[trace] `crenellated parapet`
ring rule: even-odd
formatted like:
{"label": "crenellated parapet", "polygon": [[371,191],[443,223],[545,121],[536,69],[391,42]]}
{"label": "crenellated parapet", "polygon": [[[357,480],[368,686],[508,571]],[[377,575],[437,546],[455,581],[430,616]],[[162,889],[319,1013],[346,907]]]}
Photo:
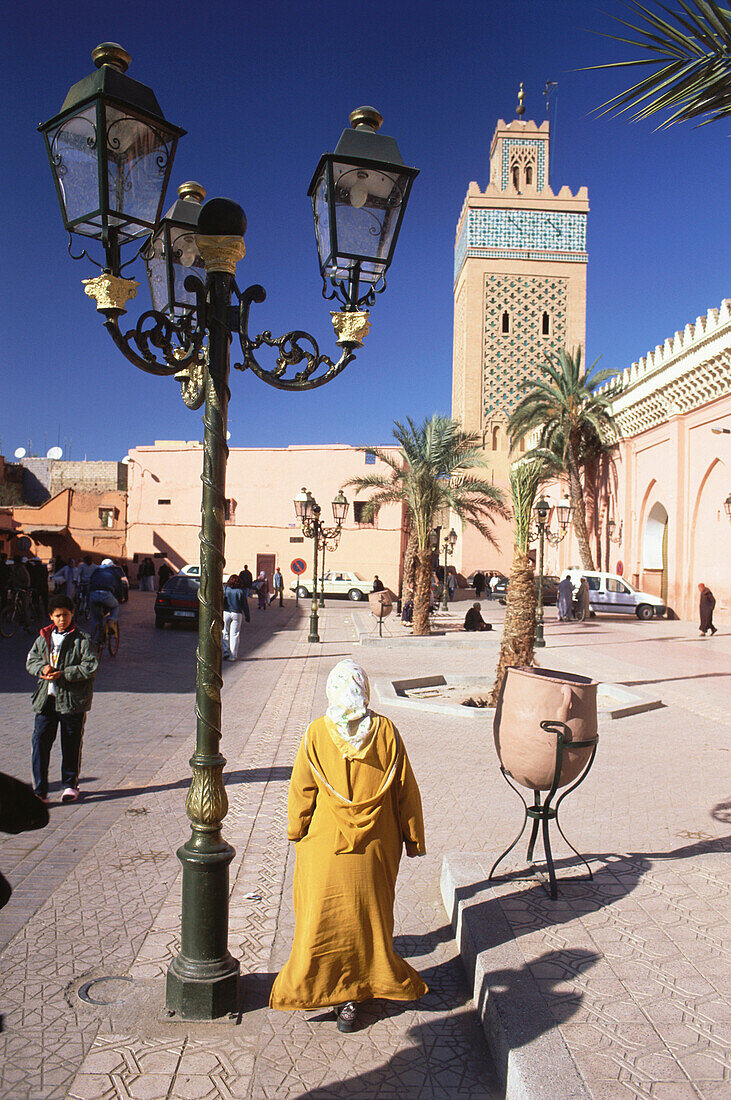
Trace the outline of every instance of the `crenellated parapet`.
{"label": "crenellated parapet", "polygon": [[621,393],[612,404],[612,411],[623,438],[631,437],[667,421],[672,416],[687,412],[731,392],[731,297],[722,301],[719,308],[712,308],[659,345],[653,350],[624,370],[616,382],[621,382]]}

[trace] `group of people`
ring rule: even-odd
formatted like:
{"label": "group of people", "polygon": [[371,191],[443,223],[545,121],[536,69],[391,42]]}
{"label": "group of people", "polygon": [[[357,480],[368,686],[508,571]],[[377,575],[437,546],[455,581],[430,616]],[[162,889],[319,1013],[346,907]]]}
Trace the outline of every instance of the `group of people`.
{"label": "group of people", "polygon": [[483,592],[488,600],[492,599],[494,595],[494,590],[502,578],[502,574],[495,571],[490,571],[483,573],[480,569],[474,574],[473,581],[476,596],[478,600],[482,598]]}
{"label": "group of people", "polygon": [[0,556],[0,609],[13,599],[18,591],[31,601],[33,613],[38,617],[46,613],[49,592],[48,569],[38,558],[19,555],[10,558],[4,551]]}
{"label": "group of people", "polygon": [[[137,573],[138,587],[140,591],[153,592],[155,588],[155,581],[156,571],[155,564],[152,558],[148,556],[140,560]],[[157,587],[160,591],[174,574],[174,570],[164,558],[157,571]]]}
{"label": "group of people", "polygon": [[569,576],[562,577],[557,589],[557,608],[559,621],[563,622],[572,621],[586,621],[591,615],[590,599],[588,581],[586,577],[582,577],[576,592]]}

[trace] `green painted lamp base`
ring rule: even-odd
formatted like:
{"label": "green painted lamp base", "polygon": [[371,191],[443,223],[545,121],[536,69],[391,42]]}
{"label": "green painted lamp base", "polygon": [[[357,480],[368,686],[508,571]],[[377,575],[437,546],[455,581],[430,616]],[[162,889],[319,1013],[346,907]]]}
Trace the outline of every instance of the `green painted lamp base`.
{"label": "green painted lamp base", "polygon": [[211,1020],[239,1011],[239,964],[229,953],[228,957],[206,965],[199,960],[187,960],[181,955],[177,956],[170,965],[167,975],[166,994],[166,1009],[179,1018],[187,1020]]}

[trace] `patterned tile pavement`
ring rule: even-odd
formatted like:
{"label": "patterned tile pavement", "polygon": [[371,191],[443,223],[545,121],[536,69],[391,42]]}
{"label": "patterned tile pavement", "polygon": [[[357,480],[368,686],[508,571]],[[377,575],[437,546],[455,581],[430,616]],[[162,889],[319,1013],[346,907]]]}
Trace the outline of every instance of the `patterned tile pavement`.
{"label": "patterned tile pavement", "polygon": [[[322,710],[325,676],[337,659],[352,652],[374,676],[443,671],[483,671],[495,659],[490,649],[420,650],[356,647],[351,607],[333,602],[324,613],[324,645],[307,645],[305,616],[293,620],[290,608],[252,626],[243,661],[226,671],[224,737],[231,808],[224,831],[238,851],[232,868],[231,948],[242,960],[245,1009],[238,1023],[183,1025],[164,1020],[161,976],[176,946],[180,878],[173,849],[184,834],[182,806],[191,744],[190,689],[191,635],[154,633],[138,606],[130,609],[129,665],[103,671],[104,708],[97,701],[87,737],[88,795],[79,807],[52,807],[48,830],[0,839],[0,863],[15,892],[0,916],[4,997],[0,1094],[16,1100],[116,1098],[497,1097],[501,1094],[437,888],[445,851],[499,853],[519,821],[514,797],[497,773],[490,729],[421,712],[399,721],[425,798],[429,855],[402,863],[397,900],[397,946],[426,976],[431,993],[416,1005],[369,1005],[368,1025],[353,1036],[340,1036],[328,1014],[272,1013],[266,1007],[268,988],[292,941],[291,859],[284,835],[287,780],[297,742],[309,717]],[[728,872],[722,861],[731,810],[721,779],[728,774],[729,637],[699,643],[687,623],[640,624],[604,621],[582,631],[550,626],[544,664],[577,669],[663,694],[667,709],[607,724],[593,773],[566,809],[564,829],[595,867],[596,884],[566,883],[553,904],[520,867],[492,895],[523,956],[520,977],[536,984],[594,1096],[715,1100],[731,1088],[728,1058]],[[24,775],[28,740],[27,698],[12,680],[3,684],[10,737],[0,752],[0,768]],[[76,996],[80,983],[108,973],[134,978],[130,1002],[106,1008],[86,1005]],[[563,877],[571,874],[566,852],[557,851]],[[501,611],[487,603],[485,615],[499,620]],[[136,690],[123,682],[132,668]]]}

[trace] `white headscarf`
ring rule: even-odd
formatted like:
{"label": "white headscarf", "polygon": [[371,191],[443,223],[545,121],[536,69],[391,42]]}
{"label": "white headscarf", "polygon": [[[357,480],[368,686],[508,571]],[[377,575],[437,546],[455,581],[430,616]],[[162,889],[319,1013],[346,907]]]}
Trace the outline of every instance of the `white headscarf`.
{"label": "white headscarf", "polygon": [[364,670],[353,661],[349,659],[340,662],[332,669],[327,679],[326,690],[329,705],[326,711],[326,717],[332,722],[341,738],[357,751],[362,748],[371,733],[372,717],[368,707],[370,692],[368,678]]}

